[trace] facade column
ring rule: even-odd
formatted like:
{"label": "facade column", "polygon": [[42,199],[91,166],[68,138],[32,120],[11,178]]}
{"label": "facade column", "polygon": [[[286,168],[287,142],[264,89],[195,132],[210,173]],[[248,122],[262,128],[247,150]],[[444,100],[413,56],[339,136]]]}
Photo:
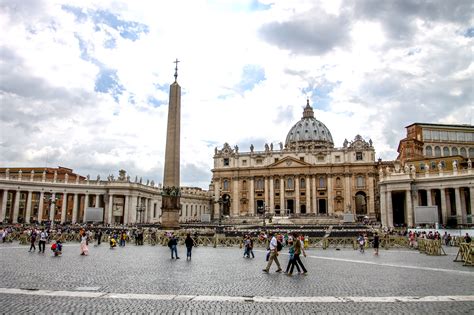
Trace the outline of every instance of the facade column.
{"label": "facade column", "polygon": [[18,223],[19,207],[19,202],[21,193],[18,189],[15,193],[14,203],[13,214],[12,223]]}
{"label": "facade column", "polygon": [[6,189],[4,190],[3,191],[3,195],[1,207],[0,212],[0,222],[3,222],[5,218],[6,213],[6,209],[8,196],[8,190]]}
{"label": "facade column", "polygon": [[28,191],[28,194],[26,202],[26,210],[25,219],[25,223],[30,223],[31,212],[32,204],[32,196],[33,192],[32,191]]}
{"label": "facade column", "polygon": [[79,197],[77,193],[74,193],[73,202],[72,220],[70,221],[74,224],[77,223],[78,209],[78,197]]}
{"label": "facade column", "polygon": [[428,188],[426,191],[427,193],[427,206],[432,206],[432,198],[431,189]]}
{"label": "facade column", "polygon": [[124,224],[128,224],[129,222],[129,203],[130,199],[129,195],[126,195],[125,198],[124,208],[123,215],[123,222]]}
{"label": "facade column", "polygon": [[84,206],[82,222],[85,223],[86,221],[86,210],[89,206],[89,195],[87,192],[85,195],[84,202]]}
{"label": "facade column", "polygon": [[284,199],[285,193],[285,188],[284,183],[285,185],[284,176],[280,177],[280,215],[284,216],[286,215],[286,211],[285,198]]}
{"label": "facade column", "polygon": [[111,225],[113,224],[113,194],[109,194],[107,218],[107,223]]}
{"label": "facade column", "polygon": [[269,205],[269,210],[271,214],[273,214],[275,213],[274,196],[274,180],[272,175],[269,180],[269,187],[270,185],[269,194],[270,194],[269,199],[270,204]]}
{"label": "facade column", "polygon": [[254,190],[254,179],[252,176],[250,179],[249,202],[249,214],[253,216],[254,214],[255,216],[255,204],[254,195],[255,197]]}
{"label": "facade column", "polygon": [[148,221],[148,213],[149,209],[148,204],[148,198],[144,198],[144,207],[143,222],[141,223],[147,223]]}
{"label": "facade column", "polygon": [[369,193],[370,195],[368,197],[368,214],[372,216],[375,216],[375,185],[374,183],[375,179],[373,174],[369,174],[369,178],[368,176],[369,182]]}
{"label": "facade column", "polygon": [[[240,203],[239,196],[239,181],[237,177],[236,176],[233,180],[232,191],[232,212],[233,216],[237,217],[240,216],[240,211],[239,207]],[[268,194],[266,189],[266,194]]]}
{"label": "facade column", "polygon": [[474,187],[470,187],[469,189],[470,199],[470,210],[471,218],[474,218]]}
{"label": "facade column", "polygon": [[96,194],[95,199],[95,208],[99,208],[100,206],[100,194]]}
{"label": "facade column", "polygon": [[461,203],[460,193],[460,189],[461,188],[457,187],[453,190],[455,190],[455,199],[456,211],[457,223],[460,224],[464,224],[465,218],[463,215]]}
{"label": "facade column", "polygon": [[311,212],[312,214],[313,212],[316,216],[318,214],[317,203],[316,185],[316,177],[314,174],[312,177],[312,196],[313,204]]}
{"label": "facade column", "polygon": [[264,203],[265,207],[269,206],[269,181],[267,176],[265,176],[264,179]]}
{"label": "facade column", "polygon": [[56,206],[56,193],[52,193],[51,197],[50,206],[50,215],[49,219],[52,223],[54,221]]}
{"label": "facade column", "polygon": [[[214,192],[215,200],[211,201],[213,202],[213,216],[212,214],[213,219],[218,219],[220,214],[220,209],[221,205],[217,202],[216,201],[221,197],[220,194],[220,181],[216,181],[214,184]],[[252,181],[253,183],[253,180]]]}
{"label": "facade column", "polygon": [[37,220],[40,224],[43,220],[44,200],[44,191],[41,191],[39,199],[38,213],[38,217]]}
{"label": "facade column", "polygon": [[295,212],[296,214],[300,214],[300,178],[298,174],[296,177],[295,175],[294,185],[295,183]]}
{"label": "facade column", "polygon": [[[327,179],[327,183],[328,201],[328,215],[333,215],[334,211],[333,210],[333,205],[334,201],[333,194],[333,189],[332,176],[329,174],[328,173]],[[352,210],[355,211],[355,209]]]}
{"label": "facade column", "polygon": [[344,191],[345,207],[344,212],[349,209],[351,210],[351,214],[352,213],[355,211],[353,206],[352,204],[352,200],[351,196],[352,196],[351,190],[352,190],[351,184],[351,180],[352,178],[350,174],[345,174],[345,184]]}
{"label": "facade column", "polygon": [[306,205],[306,212],[307,214],[311,213],[311,188],[310,179],[309,175],[307,175],[305,181],[305,187]]}
{"label": "facade column", "polygon": [[66,221],[67,207],[67,202],[68,198],[67,197],[67,193],[64,192],[62,195],[62,201],[61,218],[61,223],[64,223]]}
{"label": "facade column", "polygon": [[392,193],[389,189],[389,191],[387,191],[386,198],[387,216],[387,226],[389,227],[393,227],[393,210],[392,197]]}
{"label": "facade column", "polygon": [[413,222],[414,216],[413,218],[414,213],[411,190],[407,190],[405,191],[406,207],[406,212],[407,218],[406,216],[407,226],[409,228],[414,226],[414,220]]}
{"label": "facade column", "polygon": [[446,192],[444,188],[440,188],[441,206],[440,204],[442,216],[442,224],[447,224],[448,218],[447,208],[446,199]]}
{"label": "facade column", "polygon": [[387,225],[387,217],[386,198],[386,186],[380,186],[380,212],[382,227],[386,227]]}
{"label": "facade column", "polygon": [[131,224],[136,224],[137,222],[137,209],[138,201],[139,197],[137,196],[131,195],[130,198],[129,210],[128,223]]}

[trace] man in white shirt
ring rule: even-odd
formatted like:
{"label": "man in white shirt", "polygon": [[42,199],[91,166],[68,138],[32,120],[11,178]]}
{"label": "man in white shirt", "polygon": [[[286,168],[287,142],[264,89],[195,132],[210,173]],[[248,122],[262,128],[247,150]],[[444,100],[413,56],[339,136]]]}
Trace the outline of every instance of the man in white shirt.
{"label": "man in white shirt", "polygon": [[[270,255],[268,261],[268,263],[265,269],[262,270],[267,273],[268,273],[273,262],[274,260],[278,268],[275,272],[280,272],[282,271],[277,255],[278,257],[278,242],[274,234],[272,237],[269,245],[270,249]],[[269,236],[273,235],[269,232]]]}
{"label": "man in white shirt", "polygon": [[43,229],[42,229],[40,234],[39,245],[39,252],[37,253],[44,253],[45,251],[45,246],[48,236],[47,232]]}

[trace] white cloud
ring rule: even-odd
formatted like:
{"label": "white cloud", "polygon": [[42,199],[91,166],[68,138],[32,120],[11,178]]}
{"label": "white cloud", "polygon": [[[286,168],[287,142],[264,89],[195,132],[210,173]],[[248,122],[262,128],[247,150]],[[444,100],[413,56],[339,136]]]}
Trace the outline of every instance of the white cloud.
{"label": "white cloud", "polygon": [[[78,173],[105,176],[123,167],[132,175],[161,182],[163,167],[169,84],[173,81],[174,58],[180,58],[178,81],[182,87],[182,184],[205,187],[210,181],[214,146],[228,142],[246,152],[251,142],[260,150],[265,142],[284,142],[287,132],[300,117],[307,98],[314,99],[315,115],[330,129],[336,146],[341,146],[345,138],[352,140],[357,133],[373,140],[379,157],[395,159],[398,142],[405,134],[404,127],[414,122],[468,123],[472,120],[473,94],[472,37],[464,36],[471,26],[462,0],[451,2],[449,11],[443,1],[424,4],[410,0],[392,7],[378,1],[285,1],[259,1],[268,5],[252,12],[253,1],[122,1],[56,1],[2,1],[0,12],[0,92],[0,163],[5,166],[64,166],[74,168]],[[265,72],[265,79],[246,91],[236,88],[242,79],[243,69],[249,65],[255,66]],[[116,94],[96,92],[96,78],[106,70],[115,75],[104,77],[115,80]],[[147,28],[132,40],[121,33],[127,30],[127,23],[139,23]],[[63,10],[62,4],[78,10]]]}

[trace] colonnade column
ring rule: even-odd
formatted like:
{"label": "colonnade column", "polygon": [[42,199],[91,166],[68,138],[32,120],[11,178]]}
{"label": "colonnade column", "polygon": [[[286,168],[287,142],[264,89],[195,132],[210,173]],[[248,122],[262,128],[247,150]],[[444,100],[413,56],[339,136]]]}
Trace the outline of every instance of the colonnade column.
{"label": "colonnade column", "polygon": [[54,221],[56,206],[56,193],[52,193],[51,197],[50,206],[50,215],[49,219],[52,223]]}
{"label": "colonnade column", "polygon": [[100,194],[96,194],[95,199],[95,208],[99,208],[100,206]]}
{"label": "colonnade column", "polygon": [[381,186],[380,189],[380,210],[381,222],[383,227],[387,226],[387,218],[386,199],[386,186]]}
{"label": "colonnade column", "polygon": [[414,226],[413,217],[414,212],[413,207],[412,199],[411,190],[406,190],[405,193],[406,205],[406,209],[407,219],[406,217],[408,227],[412,227]]}
{"label": "colonnade column", "polygon": [[284,203],[285,199],[284,197],[285,195],[284,178],[282,177],[280,177],[280,213],[281,215],[285,215],[286,213],[285,211],[286,207]]}
{"label": "colonnade column", "polygon": [[392,193],[389,189],[389,191],[387,191],[386,195],[387,219],[387,223],[388,227],[393,227],[393,210],[392,197]]}
{"label": "colonnade column", "polygon": [[470,200],[470,209],[471,217],[474,218],[474,188],[472,187],[469,188]]}
{"label": "colonnade column", "polygon": [[233,216],[239,216],[240,212],[239,205],[240,205],[239,194],[239,181],[237,177],[235,177],[234,179],[233,177],[232,194],[232,212]]}
{"label": "colonnade column", "polygon": [[316,185],[316,177],[314,176],[312,176],[312,196],[313,204],[311,213],[314,213],[316,216],[318,212],[317,206],[317,202]]}
{"label": "colonnade column", "polygon": [[89,194],[86,193],[85,195],[84,202],[84,208],[82,222],[86,222],[86,211],[89,206]]}
{"label": "colonnade column", "polygon": [[251,215],[255,215],[255,208],[254,191],[254,179],[252,176],[250,179],[249,202],[249,214]]}
{"label": "colonnade column", "polygon": [[447,224],[448,217],[446,201],[446,192],[444,188],[441,188],[440,190],[441,204],[442,222],[443,220],[442,224]]}
{"label": "colonnade column", "polygon": [[306,213],[311,213],[311,190],[310,177],[308,176],[306,176],[305,183],[305,187],[306,205]]}
{"label": "colonnade column", "polygon": [[41,191],[39,199],[38,214],[37,222],[38,221],[40,224],[43,220],[43,216],[44,200],[44,193],[45,192]]}
{"label": "colonnade column", "polygon": [[330,174],[328,174],[327,181],[328,202],[328,215],[332,215],[333,213],[333,189],[332,178]]}
{"label": "colonnade column", "polygon": [[295,176],[295,212],[296,214],[300,214],[300,178],[299,176]]}
{"label": "colonnade column", "polygon": [[463,213],[461,203],[460,193],[460,189],[461,188],[457,187],[453,190],[455,190],[455,199],[456,211],[457,223],[459,224],[463,224],[465,220],[464,221],[465,217],[464,218]]}
{"label": "colonnade column", "polygon": [[148,210],[149,212],[148,203],[148,198],[144,198],[144,205],[145,209],[143,217],[143,222],[140,223],[147,223],[148,221]]}
{"label": "colonnade column", "polygon": [[3,222],[6,214],[6,210],[8,195],[8,190],[5,189],[3,192],[3,196],[2,201],[0,212],[0,222]]}
{"label": "colonnade column", "polygon": [[129,214],[128,218],[128,222],[129,224],[133,224],[137,223],[137,206],[139,201],[139,197],[137,196],[133,196],[132,194],[130,201]]}
{"label": "colonnade column", "polygon": [[65,191],[62,195],[62,201],[61,218],[61,223],[64,223],[66,221],[67,207],[67,194]]}
{"label": "colonnade column", "polygon": [[26,210],[25,219],[25,223],[30,223],[31,212],[32,202],[32,191],[28,191],[28,194],[26,204]]}
{"label": "colonnade column", "polygon": [[72,220],[70,221],[74,224],[77,223],[78,209],[78,194],[74,192],[73,203]]}
{"label": "colonnade column", "polygon": [[110,194],[109,197],[108,204],[107,221],[108,224],[112,224],[113,212],[113,194]]}
{"label": "colonnade column", "polygon": [[432,198],[431,189],[428,189],[426,190],[427,194],[427,206],[432,206]]}
{"label": "colonnade column", "polygon": [[124,208],[123,215],[123,222],[124,224],[128,224],[129,222],[129,195],[126,195],[125,198]]}
{"label": "colonnade column", "polygon": [[270,189],[269,190],[269,195],[270,193],[269,199],[270,203],[269,205],[269,209],[270,213],[274,214],[275,213],[274,196],[274,181],[273,177],[270,177],[269,182]]}
{"label": "colonnade column", "polygon": [[21,193],[18,189],[15,193],[14,203],[13,214],[12,223],[18,223],[19,205],[20,195]]}

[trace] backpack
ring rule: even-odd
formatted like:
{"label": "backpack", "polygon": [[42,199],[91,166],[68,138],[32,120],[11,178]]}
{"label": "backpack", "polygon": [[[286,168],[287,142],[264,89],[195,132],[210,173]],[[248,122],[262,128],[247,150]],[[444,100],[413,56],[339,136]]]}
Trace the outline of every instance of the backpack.
{"label": "backpack", "polygon": [[54,251],[57,249],[57,245],[55,242],[53,245],[52,243],[51,250]]}
{"label": "backpack", "polygon": [[277,251],[281,251],[283,247],[282,243],[279,241],[277,241]]}

